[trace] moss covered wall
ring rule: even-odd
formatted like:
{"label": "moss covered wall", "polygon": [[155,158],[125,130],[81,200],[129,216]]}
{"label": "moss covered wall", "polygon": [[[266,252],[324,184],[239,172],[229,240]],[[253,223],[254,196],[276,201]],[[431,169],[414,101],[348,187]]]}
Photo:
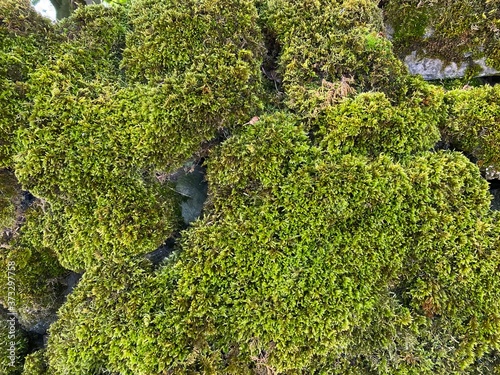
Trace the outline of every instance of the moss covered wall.
{"label": "moss covered wall", "polygon": [[[46,278],[59,279],[67,268],[86,272],[51,327],[48,348],[28,357],[24,371],[63,374],[119,373],[124,374],[198,373],[225,374],[477,374],[499,372],[500,295],[498,214],[489,210],[490,196],[480,169],[460,152],[433,150],[442,135],[486,163],[497,163],[495,140],[499,98],[496,88],[444,90],[410,75],[384,34],[383,17],[401,5],[401,18],[407,17],[405,3],[363,0],[328,1],[234,0],[168,1],[136,0],[126,7],[84,6],[58,25],[42,24],[44,32],[11,32],[23,28],[21,14],[38,19],[25,3],[5,2],[14,16],[0,19],[6,38],[3,56],[21,62],[22,76],[4,73],[6,101],[16,106],[1,116],[4,134],[4,165],[13,169],[22,186],[40,198],[15,239],[1,250],[3,263],[14,259],[25,275],[19,279],[19,299],[44,307],[59,287]],[[169,174],[190,159],[205,163],[210,193],[202,217],[180,232],[179,196],[168,182]],[[143,257],[172,235],[173,254],[156,268]],[[38,42],[46,46],[40,59],[13,53],[26,44],[25,35],[33,52]],[[11,101],[13,86],[25,90]]]}

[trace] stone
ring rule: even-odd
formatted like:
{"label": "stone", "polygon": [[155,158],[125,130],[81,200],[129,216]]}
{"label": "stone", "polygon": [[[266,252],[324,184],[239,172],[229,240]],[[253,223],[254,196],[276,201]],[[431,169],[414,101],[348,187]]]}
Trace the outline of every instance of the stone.
{"label": "stone", "polygon": [[194,165],[187,171],[177,177],[176,186],[176,191],[186,199],[181,203],[182,218],[187,225],[197,219],[201,214],[206,197],[207,199],[208,186],[205,180],[205,172],[204,168],[198,165]]}
{"label": "stone", "polygon": [[[446,79],[461,78],[465,76],[467,70],[472,64],[466,61],[445,63],[440,59],[422,56],[417,55],[417,51],[414,51],[403,59],[412,75],[421,75],[426,80],[433,80]],[[500,72],[486,65],[485,58],[480,58],[482,59],[473,60],[473,63],[481,69],[477,77],[490,76],[500,74]]]}

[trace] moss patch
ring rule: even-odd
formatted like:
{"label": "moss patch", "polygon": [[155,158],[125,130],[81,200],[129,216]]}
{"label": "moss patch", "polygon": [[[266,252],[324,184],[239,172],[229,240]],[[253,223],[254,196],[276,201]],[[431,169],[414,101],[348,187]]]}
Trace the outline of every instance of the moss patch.
{"label": "moss patch", "polygon": [[459,62],[468,59],[474,60],[485,56],[489,65],[500,70],[499,37],[500,17],[499,4],[498,0],[486,1],[481,0],[463,1],[444,1],[390,0],[384,6],[385,22],[394,28],[394,44],[395,50],[402,58],[415,50],[428,56],[435,57],[447,62]]}

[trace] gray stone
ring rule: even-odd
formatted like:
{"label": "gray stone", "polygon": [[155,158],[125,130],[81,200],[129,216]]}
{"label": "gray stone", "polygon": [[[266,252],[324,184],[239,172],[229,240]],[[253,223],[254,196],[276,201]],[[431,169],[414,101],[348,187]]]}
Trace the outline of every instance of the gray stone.
{"label": "gray stone", "polygon": [[40,335],[44,335],[47,331],[51,324],[55,322],[57,320],[57,316],[56,312],[54,312],[50,314],[41,319],[33,325],[26,328],[26,331],[31,333],[35,333]]}
{"label": "gray stone", "polygon": [[496,170],[493,166],[487,166],[485,170],[485,176],[486,180],[500,180],[500,171]]}
{"label": "gray stone", "polygon": [[205,180],[205,171],[202,167],[195,165],[186,172],[177,177],[176,186],[176,191],[186,199],[181,204],[182,216],[185,223],[188,224],[197,219],[201,214],[207,196],[208,188],[207,182]]}
{"label": "gray stone", "polygon": [[[418,56],[416,51],[405,57],[404,61],[412,75],[421,75],[426,80],[436,80],[443,79],[460,78],[464,76],[470,64],[465,61],[457,62],[453,62],[446,64],[440,59],[422,56]],[[481,68],[481,72],[476,76],[479,77],[500,74],[500,72],[486,65],[485,58],[483,58],[472,61]]]}
{"label": "gray stone", "polygon": [[491,195],[492,193],[491,209],[496,211],[500,210],[500,189],[494,189],[490,190]]}
{"label": "gray stone", "polygon": [[145,255],[146,259],[150,260],[154,265],[158,265],[159,264],[166,258],[170,256],[175,250],[175,245],[176,243],[175,238],[170,237],[172,238],[167,239],[158,249]]}
{"label": "gray stone", "polygon": [[[413,51],[408,55],[404,57],[404,62],[412,75],[420,75],[426,80],[434,80],[460,78],[464,77],[466,71],[472,62],[481,68],[481,72],[476,77],[480,77],[496,75],[500,74],[500,72],[486,65],[485,58],[478,59],[471,61],[470,58],[471,54],[464,54],[464,61],[452,62],[446,64],[440,59],[427,56],[425,50]],[[385,24],[385,33],[389,40],[393,40],[394,28],[389,24]],[[423,36],[423,40],[430,38],[434,33],[434,29],[428,26]]]}
{"label": "gray stone", "polygon": [[64,279],[61,284],[65,286],[64,290],[62,294],[65,299],[69,294],[71,294],[74,288],[77,284],[81,278],[83,274],[72,272],[70,272]]}

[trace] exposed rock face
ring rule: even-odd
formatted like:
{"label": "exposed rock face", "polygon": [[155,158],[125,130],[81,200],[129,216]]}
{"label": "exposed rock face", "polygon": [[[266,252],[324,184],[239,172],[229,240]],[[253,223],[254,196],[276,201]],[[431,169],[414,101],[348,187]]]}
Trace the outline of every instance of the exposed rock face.
{"label": "exposed rock face", "polygon": [[[439,58],[432,54],[428,54],[425,49],[420,48],[418,51],[414,50],[403,58],[404,63],[408,67],[410,74],[422,76],[426,80],[435,80],[461,78],[465,76],[468,69],[473,69],[477,72],[474,76],[480,77],[500,75],[499,71],[487,65],[485,57],[473,59],[470,53],[464,54],[462,60],[446,62],[445,60]],[[392,41],[394,41],[394,28],[388,24],[386,26],[386,36]],[[422,37],[423,41],[427,40],[435,34],[433,28],[427,28]]]}
{"label": "exposed rock face", "polygon": [[476,76],[478,77],[489,76],[500,74],[500,72],[486,65],[485,58],[474,60],[469,62],[464,60],[464,61],[446,63],[438,58],[426,57],[417,55],[417,51],[414,51],[403,59],[411,74],[416,75],[421,75],[426,80],[433,80],[459,78],[466,76],[466,71],[474,65],[479,72]]}
{"label": "exposed rock face", "polygon": [[195,164],[189,171],[184,173],[177,178],[176,187],[176,191],[186,198],[181,204],[182,217],[186,225],[195,220],[199,217],[202,211],[203,205],[207,197],[208,186],[205,180],[205,172],[203,168]]}
{"label": "exposed rock face", "polygon": [[485,172],[485,178],[488,180],[500,180],[500,171],[496,170],[493,166],[488,166],[490,167],[486,167]]}
{"label": "exposed rock face", "polygon": [[496,211],[500,210],[500,189],[491,189],[490,192],[492,194],[491,209]]}

